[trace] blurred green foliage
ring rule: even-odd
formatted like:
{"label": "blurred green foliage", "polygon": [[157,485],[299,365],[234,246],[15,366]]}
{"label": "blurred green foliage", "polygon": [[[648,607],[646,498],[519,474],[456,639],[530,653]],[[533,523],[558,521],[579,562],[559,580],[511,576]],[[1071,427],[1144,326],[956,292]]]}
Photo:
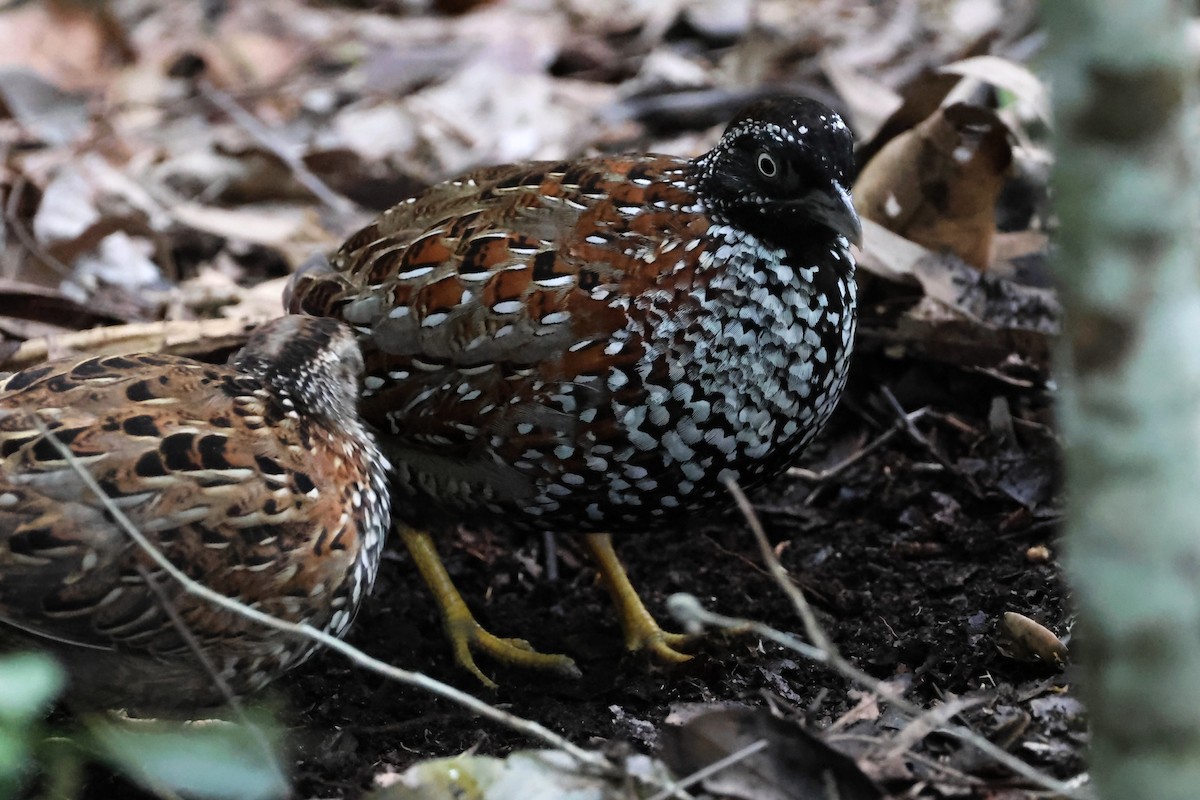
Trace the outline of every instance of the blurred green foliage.
{"label": "blurred green foliage", "polygon": [[186,797],[214,800],[272,800],[289,796],[290,788],[280,754],[281,727],[265,713],[241,723],[220,720],[180,721],[128,719],[112,715],[96,715],[84,718],[82,729],[48,732],[43,720],[66,683],[64,673],[51,657],[37,653],[0,654],[0,800],[18,796],[33,786],[41,797],[71,797],[80,793],[84,763],[99,760],[152,793],[164,797]]}

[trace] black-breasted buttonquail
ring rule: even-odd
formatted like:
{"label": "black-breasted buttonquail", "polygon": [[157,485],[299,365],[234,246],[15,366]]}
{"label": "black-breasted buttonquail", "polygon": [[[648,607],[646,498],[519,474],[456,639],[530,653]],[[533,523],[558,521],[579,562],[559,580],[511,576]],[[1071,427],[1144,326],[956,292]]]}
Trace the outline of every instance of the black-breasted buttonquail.
{"label": "black-breasted buttonquail", "polygon": [[438,597],[460,661],[482,678],[469,653],[474,645],[508,660],[567,669],[567,659],[533,653],[520,640],[497,640],[477,625],[441,568],[429,532],[459,522],[585,533],[619,607],[630,648],[649,647],[666,659],[683,658],[643,607],[612,552],[608,533],[655,529],[689,512],[728,505],[725,478],[752,487],[783,472],[829,417],[845,384],[855,326],[854,264],[848,245],[860,238],[860,224],[847,189],[852,167],[852,135],[838,115],[814,100],[778,99],[754,104],[736,117],[713,149],[692,160],[662,155],[623,155],[480,168],[397,205],[351,237],[329,260],[298,272],[288,290],[289,311],[343,319],[361,333],[367,364],[362,409],[396,468],[394,486],[404,538]]}

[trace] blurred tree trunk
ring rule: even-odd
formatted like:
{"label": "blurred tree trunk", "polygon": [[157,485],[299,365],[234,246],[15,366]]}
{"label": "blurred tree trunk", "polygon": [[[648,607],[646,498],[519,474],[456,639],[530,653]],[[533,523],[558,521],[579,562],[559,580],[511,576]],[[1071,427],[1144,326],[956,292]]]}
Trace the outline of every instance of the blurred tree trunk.
{"label": "blurred tree trunk", "polygon": [[1061,223],[1058,264],[1067,314],[1066,337],[1059,364],[1063,390],[1061,416],[1068,443],[1068,564],[1081,617],[1082,676],[1093,727],[1092,769],[1096,787],[1104,799],[1200,798],[1200,267],[1194,242],[1198,215],[1192,148],[1187,126],[1196,70],[1185,46],[1185,22],[1194,5],[1177,0],[1045,0],[1042,6],[1052,47],[1048,59],[1057,123],[1057,202]]}

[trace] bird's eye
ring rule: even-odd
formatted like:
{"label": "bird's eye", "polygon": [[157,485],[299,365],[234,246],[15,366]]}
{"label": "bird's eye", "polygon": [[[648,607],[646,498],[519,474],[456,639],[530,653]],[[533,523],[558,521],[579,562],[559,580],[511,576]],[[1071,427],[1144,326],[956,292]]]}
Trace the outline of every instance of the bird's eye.
{"label": "bird's eye", "polygon": [[759,152],[757,159],[757,166],[761,174],[769,178],[775,177],[778,172],[778,167],[774,158],[769,154],[765,152]]}

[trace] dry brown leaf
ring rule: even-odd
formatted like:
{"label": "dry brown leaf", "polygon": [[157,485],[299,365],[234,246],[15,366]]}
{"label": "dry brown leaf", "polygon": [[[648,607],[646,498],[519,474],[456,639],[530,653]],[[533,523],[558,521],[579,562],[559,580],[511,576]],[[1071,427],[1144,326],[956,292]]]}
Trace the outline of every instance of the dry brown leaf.
{"label": "dry brown leaf", "polygon": [[24,131],[51,145],[64,145],[81,136],[87,129],[89,114],[86,95],[65,92],[33,71],[19,68],[0,68],[0,107],[19,123]]}
{"label": "dry brown leaf", "polygon": [[[1037,364],[1047,364],[1052,341],[1058,332],[1061,309],[1053,290],[1019,284],[1001,277],[998,272],[979,273],[953,254],[934,253],[869,220],[864,220],[864,249],[858,258],[861,284],[873,276],[895,283],[919,285],[923,296],[914,306],[890,311],[886,317],[870,318],[860,329],[860,339],[866,344],[885,347],[895,356],[918,354],[937,361],[972,366],[1004,364],[1013,354]],[[869,311],[875,307],[868,301],[862,306]]]}
{"label": "dry brown leaf", "polygon": [[31,70],[64,91],[78,91],[101,88],[112,80],[114,69],[133,60],[134,52],[106,3],[41,2],[17,5],[9,4],[9,10],[0,13],[0,41],[5,44],[0,50],[0,66],[14,66]]}
{"label": "dry brown leaf", "polygon": [[79,303],[66,296],[58,289],[54,289],[23,281],[0,279],[0,319],[9,320],[5,325],[5,333],[11,333],[17,326],[10,321],[16,320],[37,326],[48,326],[60,331],[74,330],[126,321],[101,308]]}
{"label": "dry brown leaf", "polygon": [[678,727],[667,727],[662,732],[662,758],[680,778],[702,769],[716,761],[739,752],[744,754],[761,741],[765,746],[704,780],[701,785],[711,793],[748,800],[771,800],[801,797],[817,800],[877,800],[884,795],[850,757],[835,749],[796,721],[777,718],[764,709],[726,707],[697,714]]}
{"label": "dry brown leaf", "polygon": [[863,142],[855,151],[860,167],[873,159],[891,140],[917,126],[944,105],[947,97],[962,80],[959,76],[927,69],[922,71],[897,90],[902,101],[901,105],[891,113],[872,137],[863,136]]}
{"label": "dry brown leaf", "polygon": [[989,265],[995,228],[995,205],[1012,161],[1007,128],[990,110],[957,103],[937,111],[917,127],[893,139],[864,167],[854,188],[857,205],[864,216],[938,253],[948,250],[982,271]]}
{"label": "dry brown leaf", "polygon": [[1001,57],[985,55],[965,59],[945,66],[939,71],[975,79],[1006,90],[1016,97],[1018,101],[1028,104],[1032,112],[1046,122],[1050,121],[1049,101],[1047,88],[1034,72],[1023,65]]}
{"label": "dry brown leaf", "polygon": [[262,282],[241,291],[237,304],[221,307],[222,316],[234,319],[248,320],[256,322],[281,316],[285,313],[282,303],[283,294],[290,277],[281,277]]}
{"label": "dry brown leaf", "polygon": [[170,212],[180,222],[190,227],[226,238],[280,248],[317,228],[312,209],[301,205],[259,204],[233,209],[187,202],[181,202],[171,207]]}
{"label": "dry brown leaf", "polygon": [[845,730],[855,723],[865,720],[873,721],[879,718],[881,714],[879,702],[879,695],[873,692],[856,689],[851,689],[846,693],[850,699],[857,699],[856,705],[836,719],[824,730],[824,734],[828,736],[836,732]]}

